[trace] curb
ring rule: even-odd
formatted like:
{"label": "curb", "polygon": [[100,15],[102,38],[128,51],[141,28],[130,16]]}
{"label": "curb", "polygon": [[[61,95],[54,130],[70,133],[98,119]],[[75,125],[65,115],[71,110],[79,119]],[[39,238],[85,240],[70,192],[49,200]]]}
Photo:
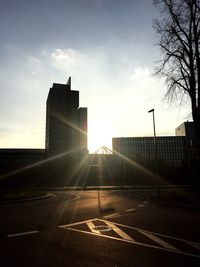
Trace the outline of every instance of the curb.
{"label": "curb", "polygon": [[185,209],[192,209],[196,210],[200,209],[200,206],[188,205],[175,204],[171,203],[164,202],[158,201],[154,201],[150,200],[151,203],[165,206],[180,208]]}
{"label": "curb", "polygon": [[13,200],[4,201],[0,201],[0,205],[8,204],[12,204],[26,202],[39,200],[48,198],[53,197],[55,197],[55,195],[51,193],[47,193],[46,195],[30,198],[26,198]]}

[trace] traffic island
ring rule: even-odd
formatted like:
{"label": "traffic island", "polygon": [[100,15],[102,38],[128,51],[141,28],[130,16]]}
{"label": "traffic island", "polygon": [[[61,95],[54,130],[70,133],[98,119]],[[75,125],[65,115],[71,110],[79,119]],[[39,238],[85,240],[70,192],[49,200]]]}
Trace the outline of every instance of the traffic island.
{"label": "traffic island", "polygon": [[5,203],[20,202],[24,201],[33,200],[44,198],[52,196],[52,194],[50,194],[45,191],[36,190],[27,188],[23,188],[19,189],[5,190],[0,194],[0,202],[1,204]]}

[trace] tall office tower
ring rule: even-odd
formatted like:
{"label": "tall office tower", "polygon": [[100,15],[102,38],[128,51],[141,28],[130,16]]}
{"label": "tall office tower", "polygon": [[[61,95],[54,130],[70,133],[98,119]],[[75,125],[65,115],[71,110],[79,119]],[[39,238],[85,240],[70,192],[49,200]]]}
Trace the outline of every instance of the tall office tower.
{"label": "tall office tower", "polygon": [[58,155],[64,153],[78,157],[83,154],[87,153],[87,108],[79,108],[79,91],[71,90],[71,77],[69,77],[67,84],[62,84],[54,83],[52,87],[49,91],[46,108],[46,151],[49,156]]}

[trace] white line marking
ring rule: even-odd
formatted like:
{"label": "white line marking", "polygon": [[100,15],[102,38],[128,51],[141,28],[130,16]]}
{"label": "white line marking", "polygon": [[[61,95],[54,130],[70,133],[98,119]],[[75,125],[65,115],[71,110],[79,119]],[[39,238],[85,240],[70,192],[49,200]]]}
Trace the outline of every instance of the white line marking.
{"label": "white line marking", "polygon": [[124,239],[127,240],[134,241],[133,238],[132,238],[120,229],[114,224],[110,222],[105,222],[109,227],[113,229],[116,233]]}
{"label": "white line marking", "polygon": [[22,233],[11,234],[7,235],[8,238],[12,237],[16,237],[26,235],[34,234],[40,232],[36,230],[35,231],[21,232]]}
{"label": "white line marking", "polygon": [[136,210],[133,208],[129,209],[127,209],[126,212],[131,212]]}
{"label": "white line marking", "polygon": [[187,241],[186,243],[190,245],[199,250],[200,250],[200,244],[195,242]]}
{"label": "white line marking", "polygon": [[108,219],[109,218],[113,218],[121,216],[130,215],[125,213],[128,212],[132,212],[136,210],[137,209],[132,208],[130,209],[128,209],[119,213],[114,213],[109,215],[103,216],[103,218]]}
{"label": "white line marking", "polygon": [[[141,231],[157,235],[158,236],[164,237],[175,240],[181,241],[186,243],[189,242],[193,243],[200,246],[200,243],[198,243],[191,241],[179,238],[174,237],[167,235],[157,233],[146,230],[143,229],[130,226],[118,223],[115,223],[115,225],[121,226],[127,228],[137,230],[137,231]],[[97,220],[100,220],[105,222],[105,220],[99,219]]]}
{"label": "white line marking", "polygon": [[175,250],[180,250],[170,244],[166,242],[158,237],[150,233],[143,231],[139,231],[139,232],[147,237],[157,243],[165,248]]}
{"label": "white line marking", "polygon": [[97,230],[95,230],[95,226],[92,222],[88,222],[86,223],[91,231],[92,232],[97,234],[101,234],[101,232]]}
{"label": "white line marking", "polygon": [[[166,248],[146,244],[130,240],[122,239],[110,236],[100,234],[96,234],[91,232],[81,230],[72,228],[69,226],[78,225],[85,222],[97,221],[95,220],[101,221],[105,223],[110,222],[105,220],[97,218],[93,218],[95,219],[88,220],[81,222],[69,224],[67,225],[59,226],[57,226],[61,228],[65,228],[68,230],[72,230],[72,231],[84,233],[98,236],[116,240],[122,241],[139,245],[152,248],[173,252],[178,254],[190,256],[198,258],[200,258],[200,255],[198,254],[194,254],[180,251],[176,250],[173,249],[173,250]],[[142,231],[146,233],[149,233],[154,234],[161,237],[165,237],[171,239],[181,241],[185,243],[191,244],[192,242],[193,246],[195,243],[195,248],[200,247],[200,245],[199,243],[183,239],[170,236],[153,232],[130,226],[118,223],[114,223],[115,225],[123,227],[130,229],[133,229],[138,231]]]}
{"label": "white line marking", "polygon": [[84,224],[89,222],[99,220],[96,218],[92,219],[86,220],[79,222],[74,223],[58,226],[61,228],[65,228],[77,225]]}
{"label": "white line marking", "polygon": [[113,218],[121,217],[124,216],[122,217],[126,216],[130,216],[133,215],[129,212],[130,213],[126,212],[128,213],[122,213],[124,212],[117,214],[112,216],[112,215],[103,216],[104,219],[108,219]]}
{"label": "white line marking", "polygon": [[120,216],[120,214],[118,213],[113,213],[115,214],[112,214],[108,215],[102,217],[106,219],[109,218],[114,218]]}
{"label": "white line marking", "polygon": [[139,204],[138,207],[144,207],[144,204]]}
{"label": "white line marking", "polygon": [[105,235],[101,235],[93,233],[94,232],[89,232],[73,228],[67,228],[67,229],[72,231],[77,232],[93,235],[95,235],[97,236],[106,238],[120,241],[134,244],[139,245],[146,247],[157,249],[164,251],[167,251],[172,252],[178,254],[200,258],[200,255],[189,253],[184,252],[175,250],[173,250],[165,248],[152,245],[145,244],[143,243],[137,242],[130,240],[123,239],[110,236]]}

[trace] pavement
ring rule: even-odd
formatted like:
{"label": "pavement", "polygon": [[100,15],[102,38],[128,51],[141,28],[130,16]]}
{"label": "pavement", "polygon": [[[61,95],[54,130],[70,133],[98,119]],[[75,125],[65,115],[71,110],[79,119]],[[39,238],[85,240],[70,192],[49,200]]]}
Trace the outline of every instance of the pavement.
{"label": "pavement", "polygon": [[156,203],[162,205],[172,206],[182,208],[196,209],[200,209],[200,191],[198,190],[190,190],[173,189],[169,191],[164,190],[162,193],[162,191],[158,192],[158,195],[156,196],[151,197],[151,201],[154,203]]}
{"label": "pavement", "polygon": [[[53,192],[54,197],[33,201],[18,203],[11,205],[1,205],[0,210],[1,215],[0,246],[1,265],[5,267],[10,266],[51,267],[62,266],[67,267],[86,266],[92,267],[96,266],[117,267],[151,267],[155,266],[170,267],[181,266],[200,267],[200,234],[199,227],[200,219],[199,212],[195,210],[186,210],[152,204],[148,199],[156,193],[151,190],[101,190],[91,190],[89,191],[72,191],[76,198],[71,199],[67,191]],[[105,210],[104,207],[110,207],[110,210]]]}
{"label": "pavement", "polygon": [[[175,207],[183,208],[196,209],[200,209],[200,196],[199,191],[195,191],[195,197],[192,193],[192,191],[188,192],[185,191],[186,187],[184,186],[178,188],[173,186],[166,186],[159,189],[159,194],[157,186],[90,186],[84,187],[65,187],[47,188],[46,191],[49,190],[45,195],[35,197],[19,199],[4,201],[0,201],[0,205],[7,204],[18,203],[22,202],[39,200],[51,197],[55,197],[55,194],[50,192],[52,191],[56,192],[57,191],[67,191],[69,196],[72,200],[77,197],[77,193],[69,193],[71,192],[83,190],[140,190],[153,190],[155,194],[149,198],[149,201],[156,204]],[[112,207],[102,207],[102,210],[105,209],[105,211],[112,211]]]}

